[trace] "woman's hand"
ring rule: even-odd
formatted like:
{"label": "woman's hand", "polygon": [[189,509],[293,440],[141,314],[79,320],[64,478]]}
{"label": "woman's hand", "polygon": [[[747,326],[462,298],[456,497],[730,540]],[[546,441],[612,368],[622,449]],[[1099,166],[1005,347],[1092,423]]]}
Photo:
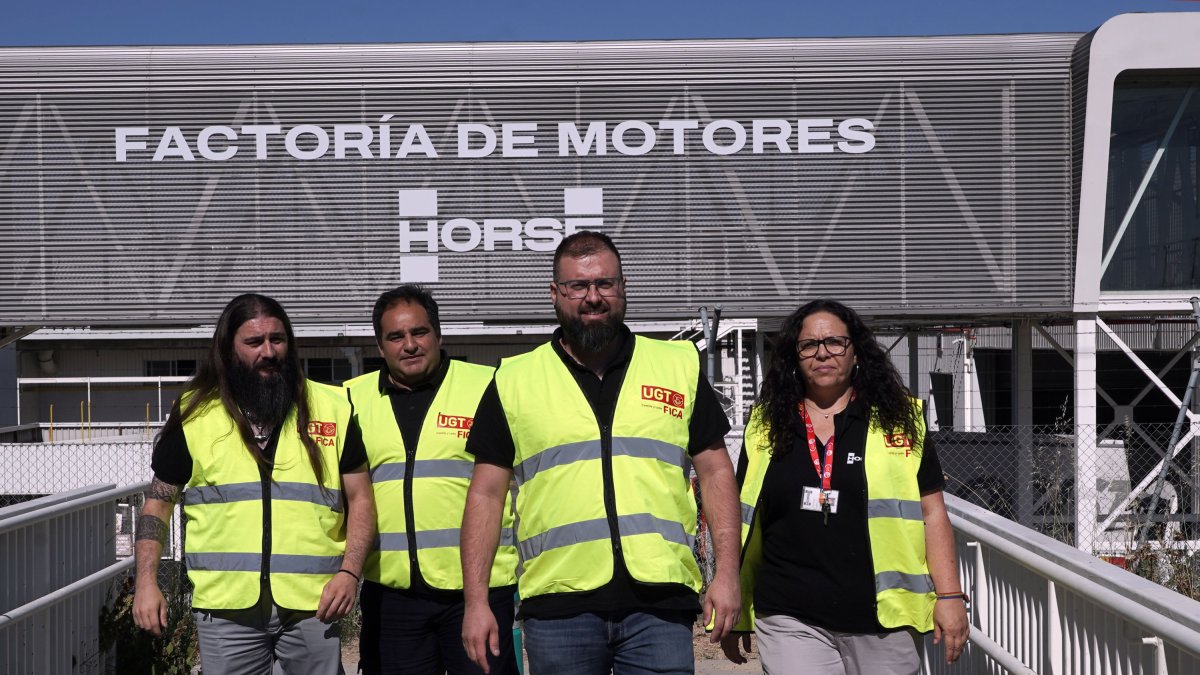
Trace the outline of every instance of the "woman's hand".
{"label": "woman's hand", "polygon": [[936,600],[934,610],[934,643],[943,643],[946,663],[952,665],[961,655],[969,634],[970,627],[963,598]]}

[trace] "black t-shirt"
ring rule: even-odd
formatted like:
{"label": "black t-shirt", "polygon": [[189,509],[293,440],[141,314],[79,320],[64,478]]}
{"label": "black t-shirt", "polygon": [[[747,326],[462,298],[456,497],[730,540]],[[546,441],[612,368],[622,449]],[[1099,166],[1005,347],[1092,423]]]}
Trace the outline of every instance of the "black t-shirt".
{"label": "black t-shirt", "polygon": [[[867,531],[865,470],[863,460],[868,424],[866,406],[856,401],[835,417],[834,453],[831,489],[839,491],[837,514],[831,514],[826,526],[822,512],[801,510],[801,496],[804,487],[819,487],[820,482],[808,448],[805,428],[798,413],[793,420],[796,439],[792,451],[771,457],[765,478],[756,517],[761,521],[763,541],[763,558],[754,587],[755,611],[760,614],[783,614],[829,630],[860,633],[885,632],[876,618],[874,574]],[[923,494],[944,488],[944,480],[933,442],[926,437],[917,476],[918,489]],[[818,438],[818,454],[823,462],[825,449]]]}
{"label": "black t-shirt", "polygon": [[[629,574],[621,556],[615,556],[613,578],[608,584],[591,591],[549,594],[521,600],[521,616],[543,619],[568,617],[584,612],[602,612],[635,609],[651,609],[697,613],[700,609],[695,591],[682,584],[645,584],[635,581]],[[634,349],[635,340],[628,328],[622,326],[622,347],[604,371],[603,380],[574,360],[561,346],[562,330],[556,330],[551,340],[554,350],[573,375],[581,390],[604,424],[611,425],[618,395]],[[515,445],[494,381],[484,393],[475,417],[466,449],[480,462],[512,469],[515,456]],[[730,424],[712,387],[702,372],[698,377],[696,400],[689,426],[688,454],[693,456],[709,447],[729,433]]]}
{"label": "black t-shirt", "polygon": [[397,386],[390,380],[386,364],[378,372],[379,381],[378,386],[380,392],[388,395],[406,450],[417,448],[422,428],[429,409],[448,372],[450,361],[443,350],[439,367],[429,379],[408,389]]}

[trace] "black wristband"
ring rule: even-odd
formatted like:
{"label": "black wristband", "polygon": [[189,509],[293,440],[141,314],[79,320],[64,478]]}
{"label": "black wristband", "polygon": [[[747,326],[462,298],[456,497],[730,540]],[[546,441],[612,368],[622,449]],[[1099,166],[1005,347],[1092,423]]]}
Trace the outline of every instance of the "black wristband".
{"label": "black wristband", "polygon": [[357,582],[361,582],[361,578],[356,574],[345,568],[340,568],[337,573],[345,573],[349,575],[354,578]]}

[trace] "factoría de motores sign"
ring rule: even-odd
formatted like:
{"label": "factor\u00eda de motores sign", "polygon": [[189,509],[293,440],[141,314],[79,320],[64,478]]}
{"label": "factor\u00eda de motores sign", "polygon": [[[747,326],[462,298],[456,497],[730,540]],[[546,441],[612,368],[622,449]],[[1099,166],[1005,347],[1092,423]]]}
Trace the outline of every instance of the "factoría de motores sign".
{"label": "factor\u00eda de motores sign", "polygon": [[[438,159],[445,156],[461,159],[588,158],[615,156],[639,157],[656,150],[663,155],[818,155],[826,153],[863,154],[875,148],[874,122],[864,117],[730,120],[683,119],[590,121],[423,124],[393,124],[393,115],[385,115],[375,125],[359,124],[261,124],[145,127],[121,126],[113,130],[113,159],[119,163],[241,162]],[[439,253],[465,253],[475,251],[554,251],[561,239],[580,229],[603,230],[604,187],[588,185],[561,186],[562,213],[503,213],[484,218],[440,211],[438,188],[403,188],[396,191],[397,237],[402,258],[401,275],[405,281],[440,282]]]}
{"label": "factor\u00eda de motores sign", "polygon": [[[498,124],[460,123],[447,130],[455,140],[450,154],[460,158],[534,158],[548,155],[563,157],[603,156],[611,153],[628,156],[643,156],[660,147],[669,147],[673,155],[688,155],[698,138],[703,151],[714,155],[751,154],[778,154],[867,153],[875,147],[874,124],[866,118],[811,118],[799,119],[709,120],[667,119],[650,122],[639,120],[542,123],[534,122],[509,122]],[[411,157],[435,158],[442,157],[425,124],[390,125],[391,115],[385,115],[377,125],[353,124],[283,126],[279,124],[209,125],[189,134],[181,127],[122,126],[114,128],[114,159],[119,162],[266,160],[288,158],[303,161],[330,159],[405,159]]]}

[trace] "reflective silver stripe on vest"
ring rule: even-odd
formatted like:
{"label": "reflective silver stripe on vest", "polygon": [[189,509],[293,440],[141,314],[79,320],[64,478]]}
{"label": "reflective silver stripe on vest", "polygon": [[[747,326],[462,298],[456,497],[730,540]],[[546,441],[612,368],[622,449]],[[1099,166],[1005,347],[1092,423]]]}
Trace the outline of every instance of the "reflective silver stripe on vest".
{"label": "reflective silver stripe on vest", "polygon": [[342,499],[341,490],[335,489],[327,489],[323,491],[317,484],[293,482],[272,483],[271,496],[275,500],[307,502],[325,506],[336,512],[342,511]]}
{"label": "reflective silver stripe on vest", "polygon": [[413,472],[414,478],[457,478],[468,479],[472,477],[474,465],[473,461],[467,460],[443,459],[415,460]]}
{"label": "reflective silver stripe on vest", "polygon": [[881,517],[894,518],[899,518],[908,520],[923,521],[923,513],[919,501],[895,499],[870,499],[867,505],[867,515],[871,518]]}
{"label": "reflective silver stripe on vest", "polygon": [[262,500],[261,482],[247,482],[218,485],[208,485],[189,487],[184,491],[183,502],[185,506],[190,506],[202,504],[212,504]]}
{"label": "reflective silver stripe on vest", "polygon": [[[261,572],[261,556],[256,553],[186,553],[185,562],[189,570],[198,571],[243,572]],[[318,556],[283,554],[271,555],[271,573],[323,574],[334,574],[342,565],[342,556]]]}
{"label": "reflective silver stripe on vest", "polygon": [[744,503],[740,503],[740,506],[742,523],[748,527],[752,525],[752,523],[755,511],[755,506]]}
{"label": "reflective silver stripe on vest", "polygon": [[272,554],[271,561],[271,573],[318,574],[334,574],[341,567],[343,556],[321,556],[286,554]]}
{"label": "reflective silver stripe on vest", "polygon": [[[474,464],[471,460],[438,459],[418,460],[414,461],[413,478],[460,478],[469,480],[472,476]],[[401,462],[381,464],[370,471],[372,482],[377,483],[391,481],[403,480],[405,476],[405,464]]]}
{"label": "reflective silver stripe on vest", "polygon": [[[460,543],[460,530],[458,528],[417,532],[417,548],[422,549],[444,547],[458,547]],[[386,551],[408,551],[408,539],[406,533],[380,533],[375,540],[375,550]],[[513,528],[502,528],[500,535],[499,546],[512,546],[514,538]]]}
{"label": "reflective silver stripe on vest", "polygon": [[613,437],[613,456],[621,455],[641,458],[658,460],[676,467],[683,468],[686,454],[683,448],[659,440],[629,437]]}
{"label": "reflective silver stripe on vest", "polygon": [[600,458],[602,450],[600,440],[592,440],[561,445],[547,449],[526,459],[514,467],[514,473],[518,486],[532,479],[537,473],[554,467],[567,465],[575,462]]}
{"label": "reflective silver stripe on vest", "polygon": [[921,594],[934,592],[934,586],[930,576],[926,574],[907,574],[894,571],[887,571],[876,574],[876,592],[899,589]]}
{"label": "reflective silver stripe on vest", "polygon": [[[519,485],[532,479],[538,472],[584,460],[600,459],[602,451],[601,443],[598,439],[566,444],[550,448],[530,457],[513,468]],[[654,459],[680,468],[684,467],[686,454],[684,449],[659,440],[631,437],[613,437],[612,442],[612,456],[626,456],[645,459]]]}
{"label": "reflective silver stripe on vest", "polygon": [[656,533],[666,540],[689,548],[693,548],[695,538],[687,533],[682,523],[662,519],[649,514],[643,513],[618,517],[618,528],[622,536],[627,536]]}
{"label": "reflective silver stripe on vest", "polygon": [[408,547],[407,533],[379,533],[376,537],[374,545],[375,550],[384,551],[406,551]]}
{"label": "reflective silver stripe on vest", "polygon": [[195,571],[259,572],[261,568],[261,555],[257,553],[226,553],[209,552],[205,553],[185,553],[185,563],[188,569]]}
{"label": "reflective silver stripe on vest", "polygon": [[[261,500],[261,482],[248,483],[198,486],[187,488],[184,493],[184,505],[188,506]],[[323,494],[318,485],[294,482],[283,483],[272,483],[271,498],[277,500],[308,502],[326,506],[337,512],[342,510],[341,491],[336,489],[328,489]]]}
{"label": "reflective silver stripe on vest", "polygon": [[610,537],[609,524],[605,517],[556,527],[518,542],[518,547],[523,561],[531,560],[547,550],[568,546],[584,542],[606,539]]}
{"label": "reflective silver stripe on vest", "polygon": [[[610,538],[609,524],[605,517],[556,527],[522,541],[518,543],[522,559],[528,561],[549,550],[585,542]],[[658,534],[668,541],[691,548],[695,538],[688,535],[682,524],[658,518],[650,514],[635,514],[618,517],[618,530],[622,536],[629,536],[654,533]]]}
{"label": "reflective silver stripe on vest", "polygon": [[415,532],[417,548],[422,549],[450,547],[458,547],[460,540],[460,530],[457,528],[447,528],[449,529],[427,530]]}
{"label": "reflective silver stripe on vest", "polygon": [[373,483],[377,483],[389,481],[403,480],[405,476],[405,464],[402,462],[395,462],[380,465],[370,470],[371,479]]}

